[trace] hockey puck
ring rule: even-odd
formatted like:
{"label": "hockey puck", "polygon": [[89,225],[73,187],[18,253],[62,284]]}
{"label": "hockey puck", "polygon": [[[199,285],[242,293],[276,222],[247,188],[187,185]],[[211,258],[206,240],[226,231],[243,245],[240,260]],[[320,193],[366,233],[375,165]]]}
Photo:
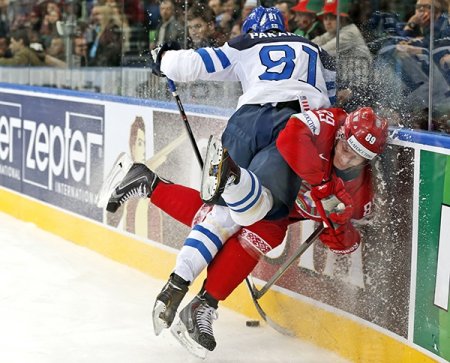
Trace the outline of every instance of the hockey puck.
{"label": "hockey puck", "polygon": [[250,320],[246,321],[246,326],[249,327],[259,327],[260,325],[260,321],[258,320]]}

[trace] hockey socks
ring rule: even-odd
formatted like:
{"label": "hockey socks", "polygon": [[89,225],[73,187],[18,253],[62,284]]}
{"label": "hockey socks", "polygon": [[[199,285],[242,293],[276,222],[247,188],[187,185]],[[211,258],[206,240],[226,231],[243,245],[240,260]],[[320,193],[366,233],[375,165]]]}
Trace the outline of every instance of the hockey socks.
{"label": "hockey socks", "polygon": [[271,193],[267,188],[263,187],[255,174],[245,169],[240,168],[240,181],[236,184],[230,184],[226,186],[222,194],[222,197],[230,209],[231,216],[236,223],[243,226],[248,226],[264,218],[273,206],[273,199]]}
{"label": "hockey socks", "polygon": [[207,279],[204,286],[205,290],[215,298],[219,300],[225,300],[232,292],[251,272],[258,262],[261,256],[282,243],[286,233],[288,224],[288,219],[274,221],[268,221],[264,220],[244,229],[229,239],[208,267]]}
{"label": "hockey socks", "polygon": [[176,266],[174,272],[188,281],[194,281],[197,277],[207,266],[214,258],[225,242],[234,234],[238,231],[241,227],[232,220],[227,207],[219,206],[214,206],[203,221],[195,225],[187,236],[183,246],[177,256]]}

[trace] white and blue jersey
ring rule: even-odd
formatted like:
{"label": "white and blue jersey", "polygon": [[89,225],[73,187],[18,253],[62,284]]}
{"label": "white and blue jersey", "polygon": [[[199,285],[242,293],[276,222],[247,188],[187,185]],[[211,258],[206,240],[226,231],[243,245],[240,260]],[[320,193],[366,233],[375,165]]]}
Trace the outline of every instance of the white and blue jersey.
{"label": "white and blue jersey", "polygon": [[203,48],[192,50],[167,51],[162,58],[161,69],[171,80],[185,82],[199,80],[226,81],[240,81],[243,89],[243,94],[239,99],[238,108],[246,104],[260,104],[286,102],[296,100],[301,96],[306,96],[312,109],[330,107],[335,98],[335,68],[334,59],[318,46],[306,39],[293,33],[249,33],[234,38],[219,48]]}

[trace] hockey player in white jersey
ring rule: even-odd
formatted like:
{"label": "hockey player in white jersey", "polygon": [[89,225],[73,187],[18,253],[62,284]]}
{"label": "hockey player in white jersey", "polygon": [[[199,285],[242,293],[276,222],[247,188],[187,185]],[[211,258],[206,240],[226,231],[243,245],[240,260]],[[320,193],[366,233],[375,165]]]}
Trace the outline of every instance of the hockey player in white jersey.
{"label": "hockey player in white jersey", "polygon": [[[245,172],[240,176],[245,180],[252,181],[251,173],[257,176],[255,190],[261,190],[260,196],[254,200],[254,204],[269,203],[266,208],[258,208],[258,215],[251,216],[254,210],[247,206],[246,213],[248,224],[265,216],[269,218],[278,218],[287,212],[291,207],[299,186],[299,180],[275,150],[273,142],[291,114],[301,111],[299,100],[306,100],[311,109],[329,107],[335,96],[335,81],[334,59],[316,45],[304,38],[291,33],[286,33],[281,13],[275,8],[257,7],[243,23],[242,35],[232,39],[219,48],[205,48],[185,50],[173,50],[173,44],[165,44],[155,52],[155,74],[166,75],[170,80],[186,82],[200,79],[222,81],[238,80],[242,83],[243,94],[239,99],[236,112],[232,115],[222,136],[222,143],[232,158],[240,167],[248,169],[250,173]],[[273,201],[267,203],[266,188],[272,192]]]}
{"label": "hockey player in white jersey", "polygon": [[[174,272],[156,300],[153,315],[154,326],[156,335],[172,324],[175,314],[188,286],[209,263],[227,239],[243,225],[248,225],[263,218],[274,220],[287,216],[294,203],[301,181],[280,155],[274,142],[292,114],[302,111],[302,104],[312,108],[325,108],[330,106],[334,96],[334,60],[317,46],[304,38],[285,31],[284,22],[278,9],[257,7],[244,22],[241,35],[218,48],[202,48],[194,50],[179,50],[172,44],[165,44],[154,52],[155,64],[152,72],[160,76],[166,76],[174,81],[215,80],[225,81],[238,80],[242,83],[243,94],[239,99],[237,110],[231,117],[222,136],[223,147],[235,162],[227,168],[226,179],[244,186],[249,193],[236,195],[233,203],[227,202],[228,209],[220,196],[220,190],[203,186],[202,196],[205,201],[216,204],[204,220],[195,226],[189,234],[178,256]],[[212,318],[218,305],[213,297],[201,291],[198,296],[181,311],[175,333],[177,337],[186,338],[209,350],[213,350],[216,344],[212,331]],[[210,170],[205,170],[204,175],[209,176]]]}

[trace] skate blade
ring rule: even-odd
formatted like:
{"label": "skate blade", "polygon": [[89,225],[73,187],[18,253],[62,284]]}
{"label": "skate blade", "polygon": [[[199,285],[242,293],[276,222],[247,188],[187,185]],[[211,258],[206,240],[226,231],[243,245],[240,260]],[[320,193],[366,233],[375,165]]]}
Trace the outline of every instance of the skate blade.
{"label": "skate blade", "polygon": [[160,314],[164,312],[166,309],[166,305],[162,302],[158,300],[157,300],[154,307],[152,315],[153,325],[154,331],[156,336],[160,335],[163,329],[167,329],[169,327],[167,323],[167,322],[160,318]]}
{"label": "skate blade", "polygon": [[199,358],[204,359],[207,357],[208,350],[199,344],[190,337],[186,327],[180,319],[178,319],[177,323],[172,325],[171,332],[174,336],[190,353]]}
{"label": "skate blade", "polygon": [[104,209],[108,203],[110,197],[113,191],[118,185],[125,176],[133,164],[131,157],[127,153],[121,152],[118,157],[114,163],[112,168],[105,180],[98,194],[97,199],[97,207]]}
{"label": "skate blade", "polygon": [[211,174],[213,168],[218,168],[222,160],[223,151],[221,143],[218,139],[211,135],[208,144],[204,166],[202,173],[201,188],[200,192],[202,200],[206,202],[211,201],[215,196],[217,192],[219,181],[217,173]]}

